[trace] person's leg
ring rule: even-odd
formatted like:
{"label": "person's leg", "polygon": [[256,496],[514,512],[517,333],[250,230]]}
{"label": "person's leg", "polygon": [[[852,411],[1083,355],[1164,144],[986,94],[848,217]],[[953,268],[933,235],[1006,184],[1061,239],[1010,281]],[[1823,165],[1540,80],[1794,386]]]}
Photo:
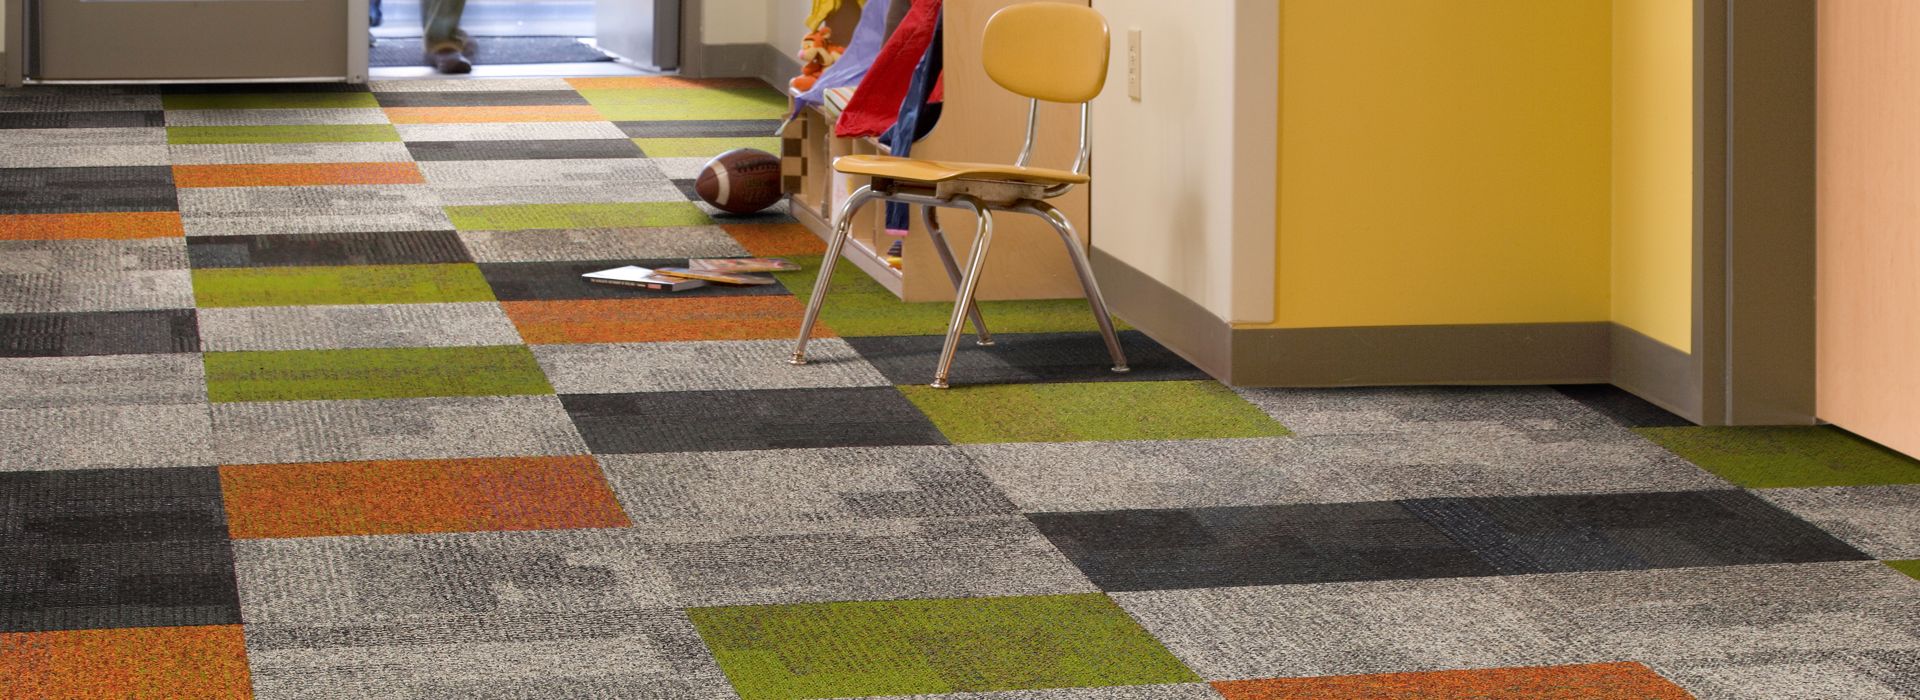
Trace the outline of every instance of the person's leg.
{"label": "person's leg", "polygon": [[471,65],[463,54],[467,47],[467,35],[458,26],[466,0],[422,0],[423,42],[427,57],[439,71],[450,73],[464,73],[471,70]]}

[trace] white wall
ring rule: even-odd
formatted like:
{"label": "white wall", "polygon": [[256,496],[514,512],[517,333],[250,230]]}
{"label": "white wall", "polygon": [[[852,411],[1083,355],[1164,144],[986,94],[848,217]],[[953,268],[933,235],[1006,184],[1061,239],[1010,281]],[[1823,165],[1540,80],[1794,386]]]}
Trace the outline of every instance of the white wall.
{"label": "white wall", "polygon": [[[1225,321],[1265,324],[1273,319],[1276,203],[1279,15],[1276,0],[1212,0],[1205,4],[1231,7],[1200,9],[1193,3],[1158,0],[1093,0],[1093,7],[1107,16],[1114,38],[1109,83],[1093,104],[1093,160],[1091,194],[1091,245],[1189,297]],[[1142,29],[1143,100],[1130,100],[1127,87],[1127,35],[1134,28]]]}
{"label": "white wall", "polygon": [[[810,0],[773,0],[773,6],[767,17],[768,21],[766,32],[767,41],[784,54],[793,55],[798,53],[802,39],[810,31],[804,26],[811,6]],[[838,42],[843,43],[851,37],[834,37]],[[843,0],[850,3],[854,0]]]}
{"label": "white wall", "polygon": [[769,17],[775,3],[797,2],[802,0],[702,0],[702,44],[749,44],[766,42]]}

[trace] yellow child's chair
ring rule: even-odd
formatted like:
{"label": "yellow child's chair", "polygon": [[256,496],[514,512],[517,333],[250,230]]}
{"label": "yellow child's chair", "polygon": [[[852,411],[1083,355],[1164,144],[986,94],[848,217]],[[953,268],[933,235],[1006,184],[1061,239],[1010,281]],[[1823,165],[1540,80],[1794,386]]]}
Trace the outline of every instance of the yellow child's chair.
{"label": "yellow child's chair", "polygon": [[[957,290],[956,302],[931,386],[945,389],[963,325],[971,318],[980,345],[993,345],[974,298],[993,233],[993,211],[1009,211],[1043,217],[1057,231],[1068,250],[1111,357],[1113,372],[1128,372],[1126,360],[1085,253],[1068,217],[1047,202],[1088,181],[1088,102],[1102,91],[1108,69],[1109,31],[1103,16],[1088,7],[1042,2],[1005,7],[990,18],[984,33],[983,61],[986,72],[1000,86],[1031,99],[1025,145],[1014,165],[962,163],[851,154],[834,160],[836,172],[870,177],[871,183],[852,193],[839,213],[790,361],[804,365],[806,347],[829,289],[832,271],[849,236],[854,213],[874,200],[918,204],[926,227]],[[1071,171],[1030,166],[1040,101],[1081,104],[1081,145]],[[936,209],[940,207],[967,208],[979,218],[969,264],[963,276],[938,224]]]}

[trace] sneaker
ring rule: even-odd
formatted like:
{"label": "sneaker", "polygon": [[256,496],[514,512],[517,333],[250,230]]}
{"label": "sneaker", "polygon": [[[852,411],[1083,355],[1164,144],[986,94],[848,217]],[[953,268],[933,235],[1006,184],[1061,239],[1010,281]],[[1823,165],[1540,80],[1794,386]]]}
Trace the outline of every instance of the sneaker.
{"label": "sneaker", "polygon": [[437,71],[444,74],[463,74],[470,73],[472,69],[472,63],[457,49],[443,49],[433,53],[428,57],[430,62]]}

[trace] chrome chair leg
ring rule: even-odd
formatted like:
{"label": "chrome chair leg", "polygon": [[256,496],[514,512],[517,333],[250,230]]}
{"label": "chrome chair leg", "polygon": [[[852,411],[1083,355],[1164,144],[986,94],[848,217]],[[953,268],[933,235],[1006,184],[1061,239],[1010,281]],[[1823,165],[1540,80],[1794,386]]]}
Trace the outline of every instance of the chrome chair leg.
{"label": "chrome chair leg", "polygon": [[805,351],[830,286],[832,273],[850,236],[853,215],[874,196],[870,186],[863,186],[850,195],[839,213],[823,259],[820,265],[817,278],[803,318],[789,363],[801,366],[807,362]]}
{"label": "chrome chair leg", "polygon": [[[944,267],[957,293],[964,278],[948,241],[938,221],[937,208],[929,205],[920,205],[921,217]],[[991,346],[995,344],[976,303],[969,305],[968,314],[976,334],[976,344],[982,346]]]}
{"label": "chrome chair leg", "polygon": [[957,291],[957,295],[942,351],[931,387],[943,389],[947,388],[949,375],[961,332],[967,319],[982,272],[993,234],[992,213],[971,197],[964,197],[953,201],[973,211],[978,218],[978,226],[968,267]]}
{"label": "chrome chair leg", "polygon": [[1043,201],[1028,200],[1014,210],[1041,216],[1048,221],[1062,238],[1081,282],[1112,360],[1112,372],[1123,373],[1130,371],[1124,352],[1119,342],[1107,307],[1099,289],[1088,259],[1069,218],[1056,208]]}

